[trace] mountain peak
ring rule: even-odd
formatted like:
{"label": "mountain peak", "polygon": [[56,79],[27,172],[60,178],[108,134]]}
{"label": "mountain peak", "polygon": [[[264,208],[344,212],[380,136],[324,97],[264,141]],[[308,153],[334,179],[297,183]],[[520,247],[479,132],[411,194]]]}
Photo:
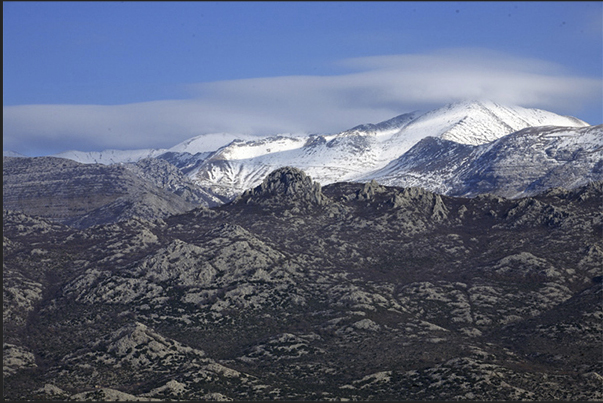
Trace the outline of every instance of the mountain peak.
{"label": "mountain peak", "polygon": [[245,200],[246,204],[252,201],[259,202],[275,197],[281,200],[301,200],[320,205],[325,203],[325,199],[322,193],[320,184],[314,181],[300,169],[288,166],[284,166],[273,171],[265,178],[261,184],[252,189],[245,191],[238,200]]}
{"label": "mountain peak", "polygon": [[394,130],[400,130],[418,116],[419,112],[415,110],[414,112],[402,114],[390,119],[375,124],[369,123],[356,126],[351,129],[344,131],[343,134],[347,134],[357,132],[367,132],[367,133],[383,131]]}
{"label": "mountain peak", "polygon": [[[476,145],[488,143],[504,136],[525,128],[550,125],[557,126],[585,127],[590,125],[574,117],[563,116],[543,110],[510,105],[502,105],[488,100],[469,100],[452,103],[423,114],[409,125],[408,129],[419,129],[423,133],[428,132],[428,136],[433,136],[463,144]],[[426,135],[415,135],[418,141]]]}

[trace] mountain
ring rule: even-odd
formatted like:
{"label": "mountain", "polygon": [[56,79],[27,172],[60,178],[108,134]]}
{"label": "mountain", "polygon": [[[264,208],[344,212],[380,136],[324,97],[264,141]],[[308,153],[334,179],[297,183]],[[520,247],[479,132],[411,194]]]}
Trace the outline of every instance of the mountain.
{"label": "mountain", "polygon": [[[104,151],[99,153],[66,152],[61,154],[64,162],[24,158],[20,162],[5,156],[4,185],[4,202],[9,208],[75,225],[86,226],[116,221],[135,216],[150,218],[156,213],[159,217],[183,212],[196,206],[212,206],[233,200],[247,190],[259,186],[264,178],[275,169],[287,166],[301,169],[322,185],[344,181],[367,182],[373,180],[391,186],[418,186],[437,193],[471,197],[486,193],[509,197],[532,195],[553,187],[573,188],[591,181],[603,180],[602,126],[591,126],[577,119],[540,110],[501,106],[490,102],[459,102],[426,113],[416,112],[401,115],[377,124],[366,124],[332,135],[287,136],[283,135],[252,140],[235,140],[213,152],[204,151],[203,136],[198,136],[165,150]],[[94,167],[71,164],[76,159]],[[110,189],[113,180],[120,190]],[[214,135],[223,141],[225,135]]]}
{"label": "mountain", "polygon": [[[249,136],[226,133],[213,133],[198,136],[188,139],[168,149],[150,149],[118,150],[110,149],[102,151],[97,151],[87,152],[72,150],[52,155],[53,157],[70,159],[82,163],[96,163],[108,165],[118,163],[136,163],[142,159],[151,158],[158,158],[165,159],[177,166],[185,165],[197,159],[202,159],[212,153],[219,147],[212,148],[212,144],[217,144],[222,145],[227,144],[236,139],[244,138]],[[7,151],[4,156],[20,156],[18,155],[6,154],[13,152]]]}
{"label": "mountain", "polygon": [[382,169],[368,175],[362,180],[375,180],[385,185],[408,186],[420,186],[432,191],[444,194],[473,197],[479,194],[488,193],[511,198],[533,195],[554,187],[576,188],[589,182],[603,180],[603,125],[578,128],[551,126],[531,127],[518,131],[488,143],[474,146],[434,137],[427,137],[418,142],[414,147]]}
{"label": "mountain", "polygon": [[51,157],[23,158],[3,157],[3,207],[78,227],[82,227],[113,222],[139,216],[151,220],[186,211],[200,205],[212,206],[226,201],[199,188],[181,173],[177,168],[163,160],[149,159],[141,161],[135,165],[121,165],[83,164],[67,159]]}
{"label": "mountain", "polygon": [[151,149],[129,150],[110,150],[87,152],[71,150],[52,155],[52,157],[69,159],[75,161],[86,164],[101,164],[106,165],[133,162],[137,162],[142,159],[157,157],[168,151],[164,149]]}
{"label": "mountain", "polygon": [[[198,136],[165,150],[143,150],[123,151],[109,150],[97,153],[67,152],[55,156],[87,163],[133,163],[145,158],[164,159],[177,167],[200,187],[213,194],[226,199],[232,199],[247,189],[257,186],[268,173],[280,167],[291,166],[304,170],[315,180],[324,185],[335,182],[362,180],[382,175],[381,170],[402,156],[425,137],[434,137],[459,144],[476,146],[489,143],[514,132],[530,127],[550,126],[573,127],[588,127],[587,123],[575,118],[557,115],[543,110],[501,105],[487,101],[456,102],[431,111],[407,113],[377,124],[363,124],[337,134],[298,136],[282,135],[257,139],[235,140],[214,151],[208,151],[205,136]],[[228,134],[214,134],[209,141],[224,140],[234,135]]]}
{"label": "mountain", "polygon": [[281,136],[252,141],[236,141],[220,149],[187,173],[197,184],[218,194],[233,197],[248,188],[257,186],[267,174],[278,167],[293,166],[303,170],[323,185],[341,181],[353,181],[368,177],[370,173],[382,169],[392,161],[401,156],[422,139],[429,136],[451,141],[459,144],[476,145],[485,144],[527,127],[548,125],[572,127],[588,127],[586,123],[571,117],[565,117],[541,110],[502,106],[491,102],[461,102],[421,114],[417,112],[402,115],[376,125],[362,125],[335,135],[316,135],[306,138]]}
{"label": "mountain", "polygon": [[283,167],[268,174],[257,186],[242,193],[234,201],[211,208],[201,207],[157,220],[134,219],[79,229],[18,212],[3,211],[4,399],[9,400],[146,400],[449,400],[602,400],[601,261],[603,257],[601,202],[603,182],[593,182],[571,190],[555,189],[530,197],[509,199],[487,194],[471,198],[445,196],[422,189],[384,186],[374,182],[361,183],[343,182],[322,186],[297,168]]}
{"label": "mountain", "polygon": [[544,110],[523,108],[515,106],[505,106],[486,101],[479,102],[461,102],[449,105],[424,114],[412,124],[415,132],[423,129],[428,133],[422,133],[414,138],[431,136],[453,141],[458,143],[475,145],[488,143],[513,132],[529,127],[544,126],[548,125],[553,126],[584,127],[589,124],[573,117],[561,116]]}

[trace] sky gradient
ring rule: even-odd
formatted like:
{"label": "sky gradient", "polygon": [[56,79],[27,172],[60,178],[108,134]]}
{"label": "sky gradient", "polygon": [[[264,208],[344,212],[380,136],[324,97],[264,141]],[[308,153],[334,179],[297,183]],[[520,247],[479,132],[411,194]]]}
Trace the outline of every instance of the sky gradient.
{"label": "sky gradient", "polygon": [[484,99],[575,116],[592,124],[603,124],[603,6],[601,2],[9,2],[3,2],[3,148],[31,156],[48,155],[68,150],[97,151],[108,149],[168,148],[194,136],[223,132],[230,135],[208,136],[207,149],[213,150],[232,138],[273,135],[280,133],[335,133],[362,123],[375,123],[416,109],[429,109],[463,99]]}

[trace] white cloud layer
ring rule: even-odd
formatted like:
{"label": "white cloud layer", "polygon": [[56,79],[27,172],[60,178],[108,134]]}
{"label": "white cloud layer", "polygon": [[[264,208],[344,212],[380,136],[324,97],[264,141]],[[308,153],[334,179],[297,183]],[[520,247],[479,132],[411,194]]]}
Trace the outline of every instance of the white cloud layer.
{"label": "white cloud layer", "polygon": [[[3,111],[4,149],[31,155],[45,155],[72,149],[87,151],[109,149],[168,148],[191,137],[212,133],[225,133],[262,136],[280,133],[334,133],[362,123],[378,122],[406,112],[437,107],[450,102],[468,99],[488,99],[499,103],[561,111],[565,114],[577,114],[584,107],[600,101],[603,82],[600,78],[579,77],[565,72],[561,66],[541,60],[518,57],[482,49],[450,49],[432,53],[355,58],[338,62],[348,73],[330,76],[289,76],[223,81],[190,85],[192,95],[189,99],[157,101],[110,106],[94,105],[32,105],[4,106]],[[220,140],[231,139],[232,135],[208,137],[208,150],[220,147]]]}

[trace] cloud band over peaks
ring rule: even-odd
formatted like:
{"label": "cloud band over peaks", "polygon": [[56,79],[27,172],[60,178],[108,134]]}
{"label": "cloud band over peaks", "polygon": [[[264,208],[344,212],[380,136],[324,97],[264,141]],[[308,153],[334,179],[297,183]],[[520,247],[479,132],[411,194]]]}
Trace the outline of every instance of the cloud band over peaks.
{"label": "cloud band over peaks", "polygon": [[[265,136],[280,133],[335,133],[362,123],[378,122],[406,112],[437,107],[450,102],[468,99],[487,99],[503,104],[549,109],[557,113],[577,115],[584,109],[600,101],[602,82],[601,78],[581,77],[567,72],[559,65],[542,60],[519,57],[483,49],[449,49],[430,53],[367,57],[344,60],[336,64],[347,72],[330,76],[285,76],[222,81],[188,85],[191,96],[185,99],[155,101],[118,105],[28,105],[4,106],[3,111],[4,149],[30,155],[46,155],[73,149],[87,151],[109,149],[169,148],[191,137],[213,133],[228,133],[249,136]],[[208,142],[208,151],[224,144]],[[211,136],[213,140],[233,136]]]}

